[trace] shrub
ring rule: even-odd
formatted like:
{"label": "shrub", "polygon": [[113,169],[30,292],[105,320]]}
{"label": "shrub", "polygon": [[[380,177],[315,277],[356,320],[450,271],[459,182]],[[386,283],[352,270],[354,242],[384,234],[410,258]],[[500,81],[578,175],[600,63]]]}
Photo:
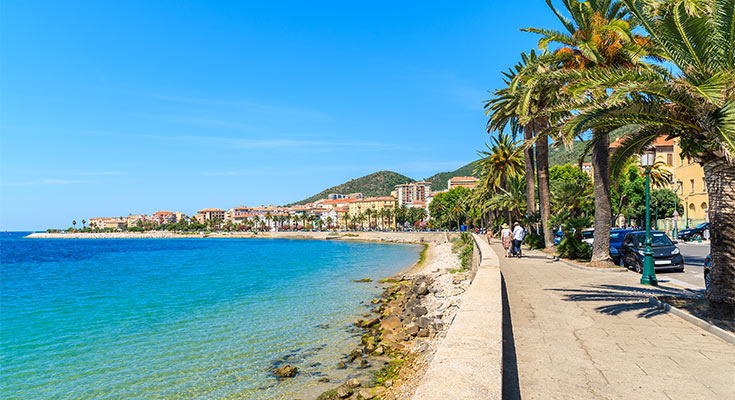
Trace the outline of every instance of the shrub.
{"label": "shrub", "polygon": [[545,248],[545,243],[544,238],[542,235],[535,233],[530,233],[525,237],[524,242],[526,244],[532,249],[541,249]]}

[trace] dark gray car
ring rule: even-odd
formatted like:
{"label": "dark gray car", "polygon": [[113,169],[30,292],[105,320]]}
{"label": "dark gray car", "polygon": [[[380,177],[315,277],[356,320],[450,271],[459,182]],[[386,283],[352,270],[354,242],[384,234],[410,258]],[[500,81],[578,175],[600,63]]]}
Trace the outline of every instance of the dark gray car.
{"label": "dark gray car", "polygon": [[[674,269],[680,272],[684,270],[684,260],[679,249],[664,232],[656,231],[652,231],[651,234],[654,263],[655,270]],[[643,267],[646,231],[630,232],[625,236],[621,247],[620,266],[628,268],[633,267],[637,273],[642,273]]]}

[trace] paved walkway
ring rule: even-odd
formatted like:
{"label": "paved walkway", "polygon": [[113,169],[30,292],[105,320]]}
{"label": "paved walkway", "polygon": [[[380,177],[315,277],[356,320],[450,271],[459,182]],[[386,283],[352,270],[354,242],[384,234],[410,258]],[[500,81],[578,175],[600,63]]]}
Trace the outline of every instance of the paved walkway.
{"label": "paved walkway", "polygon": [[540,253],[527,253],[523,259],[505,259],[499,245],[493,245],[499,255],[510,311],[504,322],[504,399],[735,399],[735,346],[677,317],[651,307],[646,297],[653,292],[674,294],[684,291],[671,286],[648,289],[638,284],[639,275],[631,273],[615,273],[581,270],[559,262],[550,262]]}

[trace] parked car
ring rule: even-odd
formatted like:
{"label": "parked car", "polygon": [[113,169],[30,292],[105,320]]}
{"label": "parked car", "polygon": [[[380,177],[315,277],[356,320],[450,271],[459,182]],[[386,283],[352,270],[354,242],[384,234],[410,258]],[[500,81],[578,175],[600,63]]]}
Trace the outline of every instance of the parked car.
{"label": "parked car", "polygon": [[705,239],[709,239],[710,235],[709,229],[711,225],[707,222],[703,222],[705,223],[701,223],[695,227],[687,229],[684,229],[678,232],[677,238],[684,241]]}
{"label": "parked car", "polygon": [[554,232],[554,246],[559,245],[563,237],[563,232],[560,230]]}
{"label": "parked car", "polygon": [[705,288],[708,292],[710,290],[711,284],[710,272],[711,268],[711,255],[708,255],[705,260],[704,265],[704,276]]}
{"label": "parked car", "polygon": [[[679,249],[671,239],[664,232],[656,231],[651,231],[652,246],[655,270],[664,269],[674,269],[680,272],[684,271],[684,260]],[[636,272],[643,273],[643,268],[646,231],[634,231],[626,234],[621,245],[621,255],[619,259],[619,265],[626,268],[633,267]]]}
{"label": "parked car", "polygon": [[589,229],[582,231],[582,241],[586,243],[591,246],[593,245],[594,239],[594,229]]}
{"label": "parked car", "polygon": [[610,255],[615,263],[619,263],[620,257],[621,248],[624,238],[628,233],[633,232],[633,230],[627,229],[615,229],[610,231]]}

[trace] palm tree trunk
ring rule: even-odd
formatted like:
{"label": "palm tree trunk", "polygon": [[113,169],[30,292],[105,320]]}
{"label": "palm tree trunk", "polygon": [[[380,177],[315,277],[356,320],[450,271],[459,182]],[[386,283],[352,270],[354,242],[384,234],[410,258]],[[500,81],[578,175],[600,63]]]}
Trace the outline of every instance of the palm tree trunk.
{"label": "palm tree trunk", "polygon": [[728,317],[735,317],[735,165],[722,158],[718,158],[703,163],[705,177],[709,198],[708,214],[711,227],[711,240],[710,244],[711,254],[711,289],[705,294],[715,312]]}
{"label": "palm tree trunk", "polygon": [[610,185],[609,162],[609,137],[608,133],[601,135],[597,132],[593,132],[597,139],[593,147],[592,155],[591,159],[593,168],[593,185],[595,201],[594,228],[595,232],[592,253],[591,261],[597,263],[608,263],[612,261],[609,252],[609,246],[610,238],[609,233],[611,225],[611,204]]}
{"label": "palm tree trunk", "polygon": [[[548,137],[544,136],[536,142],[536,156],[539,191],[539,204],[540,208],[544,240],[546,248],[552,248],[554,244],[554,238],[552,229],[549,222],[551,212],[548,155]],[[536,127],[538,132],[542,131],[548,125],[546,117],[542,117],[537,123]]]}
{"label": "palm tree trunk", "polygon": [[[525,169],[526,196],[527,206],[527,214],[530,215],[535,211],[535,175],[534,166],[533,147],[531,146],[524,149]],[[533,121],[524,127],[524,138],[527,142],[533,139],[534,135],[534,124]]]}

